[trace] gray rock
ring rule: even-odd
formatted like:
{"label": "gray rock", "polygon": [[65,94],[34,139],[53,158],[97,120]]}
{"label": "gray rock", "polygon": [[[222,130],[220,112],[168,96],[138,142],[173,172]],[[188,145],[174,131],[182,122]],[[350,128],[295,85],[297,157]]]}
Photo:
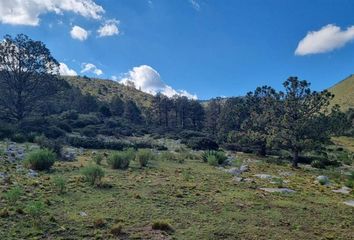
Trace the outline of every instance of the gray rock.
{"label": "gray rock", "polygon": [[266,174],[256,174],[253,176],[255,176],[262,179],[271,179],[274,177],[272,175]]}
{"label": "gray rock", "polygon": [[239,169],[234,167],[234,168],[227,169],[223,170],[227,173],[234,175],[238,175],[242,173]]}
{"label": "gray rock", "polygon": [[82,211],[80,211],[79,214],[81,217],[86,217],[87,215],[87,213]]}
{"label": "gray rock", "polygon": [[241,177],[235,177],[232,179],[236,182],[242,182],[243,180],[243,178]]}
{"label": "gray rock", "polygon": [[260,188],[260,190],[261,190],[272,193],[294,193],[295,191],[291,189],[285,188]]}
{"label": "gray rock", "polygon": [[332,192],[345,194],[349,194],[351,191],[351,189],[345,186],[344,186],[341,188],[336,190],[332,190]]}
{"label": "gray rock", "polygon": [[29,169],[29,171],[27,175],[30,177],[37,177],[38,176],[38,172],[35,171],[31,169]]}
{"label": "gray rock", "polygon": [[349,200],[342,203],[344,203],[345,204],[349,206],[350,206],[354,207],[354,200]]}
{"label": "gray rock", "polygon": [[246,172],[250,170],[249,169],[248,165],[241,165],[239,170],[242,172]]}
{"label": "gray rock", "polygon": [[289,177],[287,176],[291,176],[294,174],[290,172],[281,172],[280,170],[279,174],[280,176]]}

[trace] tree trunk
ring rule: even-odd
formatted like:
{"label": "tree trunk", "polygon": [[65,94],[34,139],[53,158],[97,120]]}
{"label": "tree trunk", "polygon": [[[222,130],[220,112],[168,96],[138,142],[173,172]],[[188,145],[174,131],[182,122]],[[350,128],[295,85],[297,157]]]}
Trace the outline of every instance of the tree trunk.
{"label": "tree trunk", "polygon": [[299,152],[296,148],[294,151],[293,149],[293,158],[292,165],[294,168],[298,168],[298,164]]}

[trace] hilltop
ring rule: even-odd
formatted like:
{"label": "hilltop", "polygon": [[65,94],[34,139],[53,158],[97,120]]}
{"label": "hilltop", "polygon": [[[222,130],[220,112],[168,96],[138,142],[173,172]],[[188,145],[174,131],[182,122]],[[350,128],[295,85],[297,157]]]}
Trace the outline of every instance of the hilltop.
{"label": "hilltop", "polygon": [[68,81],[70,85],[78,88],[84,94],[90,94],[98,98],[98,100],[106,102],[110,101],[113,97],[113,96],[117,95],[121,98],[126,101],[131,100],[137,103],[141,107],[146,108],[150,108],[153,100],[153,96],[138,90],[131,86],[124,85],[112,80],[92,78],[77,76],[74,77],[70,76],[63,76],[64,79]]}
{"label": "hilltop", "polygon": [[328,89],[331,92],[335,95],[334,99],[332,101],[332,106],[336,104],[340,105],[342,110],[347,110],[350,108],[354,108],[354,75],[350,75],[350,76],[341,81]]}

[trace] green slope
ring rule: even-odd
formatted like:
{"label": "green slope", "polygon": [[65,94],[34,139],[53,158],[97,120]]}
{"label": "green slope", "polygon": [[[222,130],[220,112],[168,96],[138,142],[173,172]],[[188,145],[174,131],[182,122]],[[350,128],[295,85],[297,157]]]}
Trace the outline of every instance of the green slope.
{"label": "green slope", "polygon": [[350,75],[350,76],[328,89],[331,92],[335,95],[334,99],[333,99],[331,104],[332,106],[336,104],[337,104],[342,107],[340,108],[345,111],[349,109],[350,108],[354,108],[354,75]]}
{"label": "green slope", "polygon": [[97,97],[101,101],[110,101],[116,94],[124,100],[131,100],[135,102],[139,106],[146,108],[150,107],[152,103],[153,97],[152,95],[143,92],[138,90],[133,87],[126,86],[117,82],[110,80],[98,79],[83,77],[74,77],[64,76],[63,78],[68,81],[71,85],[80,89],[82,93],[86,94],[90,94]]}

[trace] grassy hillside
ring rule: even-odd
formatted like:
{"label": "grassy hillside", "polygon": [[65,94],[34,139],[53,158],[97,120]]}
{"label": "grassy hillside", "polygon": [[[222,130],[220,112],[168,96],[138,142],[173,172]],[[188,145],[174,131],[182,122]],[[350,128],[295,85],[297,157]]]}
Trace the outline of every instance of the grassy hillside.
{"label": "grassy hillside", "polygon": [[350,108],[354,108],[354,75],[350,75],[350,76],[328,89],[328,90],[334,94],[335,94],[335,97],[332,102],[332,106],[336,104],[340,105],[342,110],[347,110]]}
{"label": "grassy hillside", "polygon": [[153,97],[152,95],[148,94],[131,87],[123,85],[111,80],[96,79],[92,78],[82,77],[73,77],[65,76],[64,78],[73,86],[77,87],[85,94],[90,94],[94,96],[97,96],[99,100],[104,101],[111,101],[112,97],[116,95],[120,96],[124,100],[132,100],[136,102],[140,106],[146,108],[151,106]]}

